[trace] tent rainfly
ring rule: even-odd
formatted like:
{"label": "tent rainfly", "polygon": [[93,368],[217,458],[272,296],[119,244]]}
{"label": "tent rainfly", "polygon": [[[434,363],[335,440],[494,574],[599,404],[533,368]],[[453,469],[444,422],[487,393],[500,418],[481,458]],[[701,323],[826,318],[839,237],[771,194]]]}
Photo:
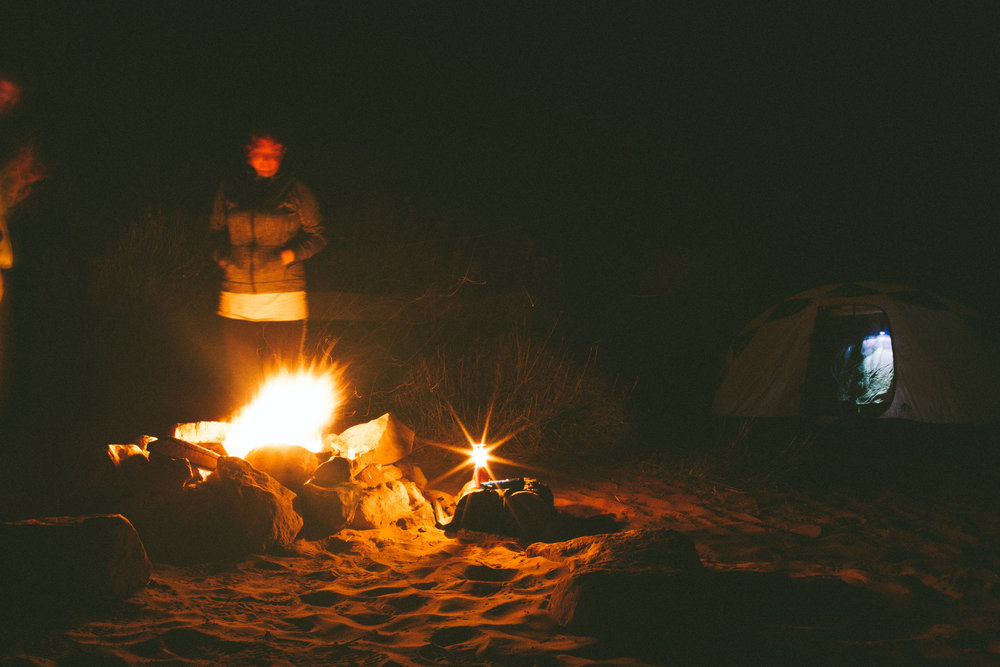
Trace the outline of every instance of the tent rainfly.
{"label": "tent rainfly", "polygon": [[750,322],[735,339],[728,355],[724,376],[714,398],[714,411],[717,415],[755,417],[864,415],[932,423],[981,424],[1000,422],[1000,367],[995,339],[988,336],[984,320],[970,309],[938,295],[901,285],[862,282],[830,285],[802,292],[775,305]]}

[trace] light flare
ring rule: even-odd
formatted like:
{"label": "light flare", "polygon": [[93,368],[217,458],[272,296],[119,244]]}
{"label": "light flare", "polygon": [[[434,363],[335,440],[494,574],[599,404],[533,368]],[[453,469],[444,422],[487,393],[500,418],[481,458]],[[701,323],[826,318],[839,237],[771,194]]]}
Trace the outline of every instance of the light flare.
{"label": "light flare", "polygon": [[486,445],[483,443],[472,444],[471,461],[475,467],[482,468],[488,466],[489,457],[489,453],[486,449]]}
{"label": "light flare", "polygon": [[477,488],[481,488],[483,483],[490,480],[492,476],[488,466],[489,458],[489,454],[484,443],[473,443],[471,453],[471,460],[473,464],[473,473],[472,482]]}
{"label": "light flare", "polygon": [[252,401],[239,411],[231,421],[223,445],[229,455],[243,457],[254,448],[267,445],[298,445],[316,453],[324,450],[323,433],[334,420],[339,402],[339,396],[336,369],[317,370],[310,367],[294,371],[280,371],[265,381]]}
{"label": "light flare", "polygon": [[488,440],[488,432],[493,411],[492,402],[488,409],[481,437],[474,437],[465,426],[450,403],[445,401],[455,422],[462,431],[468,443],[468,447],[458,447],[453,445],[426,441],[430,445],[468,456],[465,460],[428,483],[433,485],[463,470],[467,470],[467,466],[473,466],[473,486],[479,486],[481,482],[492,478],[492,473],[489,468],[489,462],[496,462],[515,467],[533,470],[541,470],[534,466],[518,463],[494,454],[495,450],[521,433],[529,424],[524,424],[519,428],[495,440]]}

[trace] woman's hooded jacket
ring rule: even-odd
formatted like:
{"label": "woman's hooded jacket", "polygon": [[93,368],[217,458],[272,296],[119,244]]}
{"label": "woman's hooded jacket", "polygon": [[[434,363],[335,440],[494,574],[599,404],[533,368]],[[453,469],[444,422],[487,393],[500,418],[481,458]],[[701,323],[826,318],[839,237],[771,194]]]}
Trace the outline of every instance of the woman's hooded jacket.
{"label": "woman's hooded jacket", "polygon": [[[224,268],[223,291],[242,293],[266,293],[303,291],[306,287],[305,267],[301,262],[319,252],[326,244],[319,207],[311,191],[295,178],[280,172],[271,178],[260,178],[250,172],[242,177],[222,185],[217,193],[210,222],[213,239],[213,258]],[[285,267],[280,257],[283,250],[292,250],[296,261]]]}

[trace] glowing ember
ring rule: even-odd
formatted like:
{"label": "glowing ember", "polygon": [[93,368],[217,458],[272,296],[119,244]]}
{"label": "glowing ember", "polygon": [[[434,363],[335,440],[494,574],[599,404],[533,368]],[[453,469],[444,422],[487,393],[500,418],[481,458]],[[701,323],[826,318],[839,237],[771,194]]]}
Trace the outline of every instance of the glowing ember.
{"label": "glowing ember", "polygon": [[269,379],[261,388],[256,397],[234,417],[223,444],[229,455],[243,457],[253,448],[266,445],[297,445],[313,451],[322,451],[324,447],[322,439],[324,429],[334,420],[338,399],[334,373],[300,370],[296,372],[283,371]]}

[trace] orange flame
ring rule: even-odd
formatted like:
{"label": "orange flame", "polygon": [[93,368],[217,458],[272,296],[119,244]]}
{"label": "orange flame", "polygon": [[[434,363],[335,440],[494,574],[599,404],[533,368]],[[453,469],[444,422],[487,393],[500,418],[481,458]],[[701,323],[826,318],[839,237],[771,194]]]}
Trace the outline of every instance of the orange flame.
{"label": "orange flame", "polygon": [[266,445],[297,445],[315,452],[323,451],[323,435],[326,428],[334,421],[340,400],[337,379],[340,373],[334,368],[318,370],[309,368],[296,371],[281,371],[271,377],[262,385],[254,399],[237,413],[230,423],[223,445],[229,455],[243,457],[253,448]]}

